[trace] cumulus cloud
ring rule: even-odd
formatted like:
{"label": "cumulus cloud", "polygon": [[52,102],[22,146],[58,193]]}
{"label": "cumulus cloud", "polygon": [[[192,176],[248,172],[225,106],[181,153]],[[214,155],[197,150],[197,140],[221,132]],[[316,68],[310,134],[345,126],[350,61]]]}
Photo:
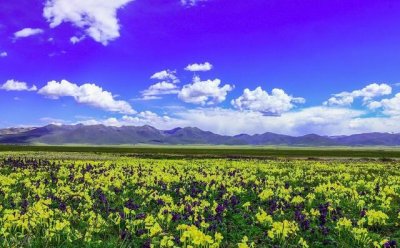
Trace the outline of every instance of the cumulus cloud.
{"label": "cumulus cloud", "polygon": [[117,112],[125,114],[131,114],[135,113],[130,104],[125,101],[119,100],[115,100],[111,92],[105,91],[100,87],[94,84],[84,84],[80,86],[69,82],[66,80],[62,80],[61,82],[53,81],[48,82],[47,85],[40,89],[38,93],[46,96],[52,99],[57,99],[61,97],[73,97],[76,102],[84,104],[112,112]]}
{"label": "cumulus cloud", "polygon": [[36,28],[25,28],[23,29],[18,31],[14,33],[14,37],[17,38],[23,38],[31,36],[40,34],[44,32],[42,29]]}
{"label": "cumulus cloud", "polygon": [[181,0],[181,4],[184,6],[189,6],[189,7],[197,5],[199,3],[209,1],[207,0]]}
{"label": "cumulus cloud", "polygon": [[76,44],[80,42],[85,39],[85,36],[77,37],[78,36],[74,36],[70,38],[70,42],[73,44]]}
{"label": "cumulus cloud", "polygon": [[286,94],[284,90],[280,89],[273,89],[270,95],[260,87],[257,87],[255,90],[245,89],[241,97],[231,101],[231,103],[236,109],[243,110],[248,110],[257,111],[265,114],[274,115],[279,115],[290,110],[295,107],[295,103],[305,103],[305,98],[294,97]]}
{"label": "cumulus cloud", "polygon": [[152,85],[146,90],[142,91],[143,100],[159,99],[160,98],[156,96],[162,95],[175,94],[176,94],[180,91],[179,90],[175,84],[163,81]]}
{"label": "cumulus cloud", "polygon": [[91,37],[96,41],[106,45],[120,36],[120,25],[117,16],[117,11],[133,0],[84,0],[86,1],[78,0],[47,0],[43,11],[43,15],[47,20],[52,28],[59,26],[62,22],[67,22],[71,23],[77,27],[85,30],[86,34]]}
{"label": "cumulus cloud", "polygon": [[7,57],[8,55],[8,53],[6,52],[1,52],[0,55],[0,57]]}
{"label": "cumulus cloud", "polygon": [[380,101],[374,101],[368,104],[368,107],[373,110],[380,109],[382,109],[384,114],[392,116],[400,116],[400,93],[397,93],[393,98],[385,99],[384,99]]}
{"label": "cumulus cloud", "polygon": [[169,82],[175,83],[179,83],[180,82],[176,75],[176,71],[166,70],[164,70],[153,74],[151,77],[151,79],[165,80]]}
{"label": "cumulus cloud", "polygon": [[208,71],[212,70],[213,66],[213,65],[208,62],[206,62],[202,64],[196,64],[198,63],[193,64],[189,64],[185,69],[185,70],[193,72],[201,72]]}
{"label": "cumulus cloud", "polygon": [[342,92],[338,94],[332,95],[334,96],[327,100],[329,101],[324,102],[324,105],[335,106],[348,106],[352,104],[356,98],[362,98],[364,104],[368,103],[370,101],[374,98],[383,96],[388,95],[392,93],[392,89],[391,85],[374,83],[367,86],[360,90],[356,90],[351,92]]}
{"label": "cumulus cloud", "polygon": [[0,89],[8,91],[36,91],[37,89],[38,88],[34,85],[30,87],[25,82],[21,82],[11,79],[12,80],[7,80],[5,83],[0,86]]}
{"label": "cumulus cloud", "polygon": [[201,81],[199,77],[195,77],[192,84],[184,85],[180,92],[179,91],[178,96],[183,102],[204,105],[211,105],[223,102],[226,98],[228,92],[233,90],[234,86],[227,84],[221,87],[221,80],[219,79]]}

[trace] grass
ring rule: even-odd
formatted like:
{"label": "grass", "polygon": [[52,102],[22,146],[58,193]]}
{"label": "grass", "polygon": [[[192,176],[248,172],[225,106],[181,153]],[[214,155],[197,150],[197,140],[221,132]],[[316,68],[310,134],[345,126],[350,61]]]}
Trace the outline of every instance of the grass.
{"label": "grass", "polygon": [[0,151],[4,152],[11,151],[23,152],[27,151],[46,152],[74,152],[97,153],[110,153],[123,154],[141,157],[164,158],[191,157],[224,158],[309,158],[355,158],[388,159],[396,159],[400,158],[400,149],[388,147],[295,147],[274,147],[230,146],[137,146],[80,146],[76,145],[62,146],[50,146],[42,145],[28,146],[0,145]]}

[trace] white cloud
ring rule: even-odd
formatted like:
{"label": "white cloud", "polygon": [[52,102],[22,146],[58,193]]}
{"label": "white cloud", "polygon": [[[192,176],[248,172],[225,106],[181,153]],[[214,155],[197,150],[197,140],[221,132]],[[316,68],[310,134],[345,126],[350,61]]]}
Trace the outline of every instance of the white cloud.
{"label": "white cloud", "polygon": [[63,0],[47,0],[43,11],[43,15],[47,20],[52,28],[59,26],[62,22],[69,22],[80,28],[84,29],[87,35],[91,37],[96,41],[106,45],[120,36],[120,25],[117,16],[117,11],[133,0]]}
{"label": "white cloud", "polygon": [[206,62],[202,64],[196,64],[198,63],[188,65],[185,69],[185,70],[193,72],[197,72],[202,71],[200,72],[208,71],[212,70],[213,66],[213,65],[208,62]]}
{"label": "white cloud", "polygon": [[209,1],[207,0],[181,0],[181,4],[184,6],[194,6],[198,4],[199,3]]}
{"label": "white cloud", "polygon": [[203,130],[225,135],[235,135],[243,133],[252,134],[271,132],[297,136],[314,133],[321,135],[345,135],[357,133],[376,132],[398,132],[398,124],[400,120],[400,116],[386,117],[362,117],[367,113],[363,111],[344,108],[317,106],[285,113],[278,117],[272,116],[266,116],[259,112],[255,111],[240,111],[232,109],[214,108],[181,109],[175,112],[174,116],[165,115],[161,116],[148,111],[138,113],[137,115],[127,115],[120,118],[111,118],[103,120],[87,120],[82,122],[87,125],[100,124],[116,126],[127,126],[131,125],[135,126],[150,125],[163,130],[179,127],[195,126]]}
{"label": "white cloud", "polygon": [[180,92],[179,91],[178,97],[183,101],[189,103],[204,105],[211,105],[223,102],[226,98],[228,92],[233,90],[234,86],[227,84],[221,87],[220,88],[221,80],[219,79],[201,81],[199,77],[195,77],[193,83],[191,84],[184,85]]}
{"label": "white cloud", "polygon": [[167,70],[163,70],[163,71],[158,72],[152,75],[151,78],[152,79],[165,80],[174,83],[178,83],[180,82],[176,75],[176,71]]}
{"label": "white cloud", "polygon": [[314,107],[302,109],[298,111],[285,113],[280,116],[267,116],[260,112],[254,111],[239,111],[231,109],[213,108],[208,108],[196,109],[181,111],[175,115],[186,121],[189,125],[193,125],[202,129],[222,134],[231,135],[235,135],[243,133],[252,134],[270,132],[292,135],[300,135],[314,133],[325,135],[332,135],[348,133],[352,133],[358,130],[350,126],[351,120],[362,116],[365,112],[342,108]]}
{"label": "white cloud", "polygon": [[0,86],[0,89],[8,91],[36,91],[37,89],[38,88],[34,85],[30,87],[24,82],[22,82],[16,81],[12,79],[5,82],[5,83]]}
{"label": "white cloud", "polygon": [[133,98],[132,101],[141,101],[156,100],[161,99],[163,98],[159,96],[149,95],[147,96],[143,96],[139,98]]}
{"label": "white cloud", "polygon": [[306,99],[293,97],[287,94],[281,89],[273,89],[271,94],[269,94],[260,87],[257,87],[255,90],[245,89],[241,97],[231,101],[231,104],[236,108],[240,110],[247,110],[258,111],[266,114],[279,115],[290,110],[295,107],[294,103],[304,103]]}
{"label": "white cloud", "polygon": [[76,44],[80,42],[85,39],[85,36],[77,37],[78,36],[74,36],[70,38],[70,42],[73,44]]}
{"label": "white cloud", "polygon": [[131,115],[125,115],[118,119],[114,117],[102,120],[89,119],[89,120],[79,122],[86,125],[93,125],[102,124],[108,126],[137,126],[150,125],[161,130],[166,130],[171,129],[182,126],[186,126],[186,121],[173,118],[165,115],[161,116],[157,114],[150,111],[143,111],[133,116]]}
{"label": "white cloud", "polygon": [[65,97],[69,96],[74,98],[76,102],[99,108],[107,111],[123,113],[124,114],[130,114],[135,113],[130,104],[125,101],[119,100],[115,100],[111,92],[105,91],[100,87],[94,84],[84,84],[80,86],[69,82],[65,80],[60,81],[62,82],[51,81],[47,83],[47,85],[40,89],[38,93],[46,96],[53,99],[57,99],[61,97]]}
{"label": "white cloud", "polygon": [[174,118],[172,118],[166,115],[161,116],[157,114],[150,111],[144,111],[139,113],[135,116],[123,116],[121,121],[126,125],[142,126],[143,125],[150,125],[163,130],[167,129],[171,129],[185,125],[185,121]]}
{"label": "white cloud", "polygon": [[147,90],[142,91],[142,96],[141,100],[147,100],[160,99],[159,95],[177,94],[179,91],[177,87],[174,83],[171,83],[163,81],[150,86]]}
{"label": "white cloud", "polygon": [[259,112],[251,111],[238,111],[230,109],[212,108],[186,110],[175,114],[186,123],[186,126],[195,126],[205,130],[221,134],[231,135],[235,135],[243,133],[252,134],[270,132],[297,136],[314,133],[321,135],[347,135],[357,133],[380,132],[398,132],[400,116],[386,117],[364,117],[365,111],[343,108],[318,106],[285,113],[278,117],[270,116],[266,116]]}
{"label": "white cloud", "polygon": [[379,97],[386,95],[388,95],[392,93],[392,87],[386,84],[380,84],[374,83],[367,86],[360,90],[356,90],[351,92],[342,92],[338,94],[336,94],[325,102],[324,101],[324,105],[335,106],[348,106],[352,104],[354,102],[355,98],[362,98],[364,103],[365,104],[366,104],[374,98]]}
{"label": "white cloud", "polygon": [[380,109],[382,109],[384,114],[392,116],[400,116],[400,93],[397,93],[393,98],[385,99],[384,99],[380,101],[374,101],[368,104],[368,107],[373,110]]}
{"label": "white cloud", "polygon": [[68,123],[68,122],[62,119],[60,119],[49,117],[42,117],[44,118],[40,118],[40,122],[47,124],[51,124],[60,126],[64,124]]}
{"label": "white cloud", "polygon": [[18,31],[14,33],[14,37],[17,38],[23,38],[31,36],[40,34],[44,32],[42,29],[36,28],[25,28],[23,29]]}
{"label": "white cloud", "polygon": [[1,52],[0,55],[0,57],[7,57],[8,55],[8,53],[6,52]]}

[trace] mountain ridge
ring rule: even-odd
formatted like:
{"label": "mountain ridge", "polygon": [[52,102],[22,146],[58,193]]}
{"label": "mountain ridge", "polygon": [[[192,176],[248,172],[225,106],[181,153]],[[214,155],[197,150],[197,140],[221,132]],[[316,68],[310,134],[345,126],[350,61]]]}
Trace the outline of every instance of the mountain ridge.
{"label": "mountain ridge", "polygon": [[29,144],[40,143],[52,145],[77,144],[109,145],[128,144],[140,144],[191,145],[273,145],[300,146],[400,146],[400,133],[381,133],[377,132],[348,135],[332,136],[323,136],[316,134],[308,134],[300,136],[293,136],[268,132],[254,135],[245,134],[233,135],[234,136],[216,134],[212,132],[202,130],[196,127],[179,127],[168,130],[160,130],[149,125],[139,126],[124,126],[118,127],[101,125],[55,125],[52,124],[41,127],[31,128],[16,128],[0,129],[0,144]]}

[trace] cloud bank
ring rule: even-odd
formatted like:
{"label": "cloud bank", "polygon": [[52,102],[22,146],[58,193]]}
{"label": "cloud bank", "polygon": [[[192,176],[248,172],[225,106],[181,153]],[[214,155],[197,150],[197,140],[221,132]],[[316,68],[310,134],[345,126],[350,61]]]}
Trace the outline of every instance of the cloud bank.
{"label": "cloud bank", "polygon": [[178,127],[183,127],[194,126],[204,130],[224,135],[237,135],[242,133],[251,134],[258,134],[268,132],[298,136],[306,134],[335,135],[340,135],[371,132],[397,132],[400,116],[386,117],[363,117],[366,113],[365,111],[334,107],[319,106],[307,108],[292,112],[285,113],[280,116],[268,116],[256,111],[240,111],[232,109],[218,108],[207,108],[183,109],[174,113],[173,116],[165,115],[161,115],[148,111],[142,112],[137,115],[126,115],[120,118],[114,117],[102,120],[93,119],[82,122],[89,125],[100,124],[115,126],[132,125],[136,126],[149,125],[153,126],[159,129],[166,130]]}

